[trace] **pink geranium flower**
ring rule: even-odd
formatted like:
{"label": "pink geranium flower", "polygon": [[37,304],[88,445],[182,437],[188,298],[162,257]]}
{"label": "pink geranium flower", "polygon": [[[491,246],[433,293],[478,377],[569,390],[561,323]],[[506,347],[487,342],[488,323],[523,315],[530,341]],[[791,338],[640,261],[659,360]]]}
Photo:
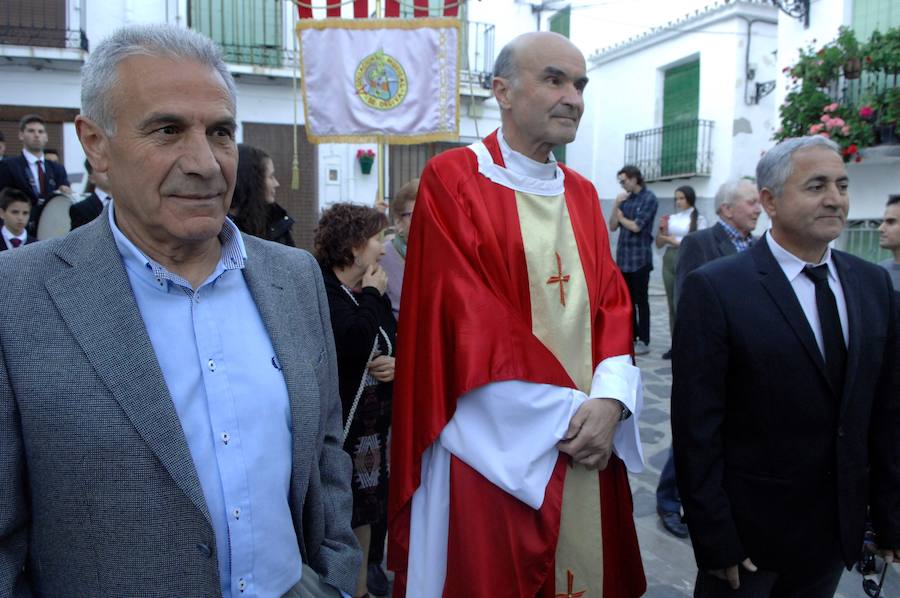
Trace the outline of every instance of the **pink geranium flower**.
{"label": "pink geranium flower", "polygon": [[823,124],[815,124],[810,127],[809,132],[811,134],[816,134],[820,133],[823,129],[825,125]]}
{"label": "pink geranium flower", "polygon": [[859,108],[859,116],[864,119],[871,119],[874,115],[874,110],[869,106],[865,105]]}
{"label": "pink geranium flower", "polygon": [[827,112],[833,112],[838,109],[839,105],[837,102],[825,106],[824,111]]}

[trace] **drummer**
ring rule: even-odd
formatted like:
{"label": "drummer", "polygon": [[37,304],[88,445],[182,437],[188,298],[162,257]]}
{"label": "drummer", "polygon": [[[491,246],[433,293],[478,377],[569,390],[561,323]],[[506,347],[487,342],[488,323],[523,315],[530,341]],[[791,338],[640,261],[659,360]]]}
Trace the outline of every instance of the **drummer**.
{"label": "drummer", "polygon": [[62,164],[45,159],[44,150],[49,139],[43,118],[31,113],[22,118],[19,125],[19,138],[23,145],[21,154],[0,161],[0,189],[11,187],[18,189],[28,196],[32,204],[31,214],[28,229],[30,233],[34,234],[41,211],[45,203],[54,196],[60,194],[71,195],[72,192],[66,171]]}

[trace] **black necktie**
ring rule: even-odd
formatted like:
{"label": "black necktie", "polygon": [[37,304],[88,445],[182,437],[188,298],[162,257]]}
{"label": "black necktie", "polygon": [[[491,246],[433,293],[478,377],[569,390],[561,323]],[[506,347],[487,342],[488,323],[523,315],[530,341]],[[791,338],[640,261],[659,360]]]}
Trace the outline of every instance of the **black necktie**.
{"label": "black necktie", "polygon": [[11,244],[13,248],[17,248],[21,246],[22,242],[21,238],[16,238],[14,237],[10,239]]}
{"label": "black necktie", "polygon": [[828,283],[828,266],[823,264],[815,267],[806,266],[802,272],[815,284],[816,303],[821,329],[824,349],[826,368],[833,389],[839,397],[842,393],[846,366],[847,353],[836,301]]}

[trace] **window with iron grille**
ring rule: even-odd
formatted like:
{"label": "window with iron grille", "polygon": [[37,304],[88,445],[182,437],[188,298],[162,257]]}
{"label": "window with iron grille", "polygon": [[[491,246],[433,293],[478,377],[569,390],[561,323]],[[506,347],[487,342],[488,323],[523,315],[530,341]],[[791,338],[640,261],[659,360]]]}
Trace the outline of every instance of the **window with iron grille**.
{"label": "window with iron grille", "polygon": [[223,50],[225,60],[230,63],[275,67],[282,67],[283,45],[283,0],[190,0],[189,25],[194,30],[202,33],[219,43]]}

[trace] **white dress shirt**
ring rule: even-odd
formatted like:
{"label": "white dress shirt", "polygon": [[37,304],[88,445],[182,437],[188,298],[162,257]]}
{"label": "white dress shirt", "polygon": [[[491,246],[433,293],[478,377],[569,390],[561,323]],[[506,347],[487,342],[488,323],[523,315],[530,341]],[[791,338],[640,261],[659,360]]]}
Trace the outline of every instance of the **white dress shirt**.
{"label": "white dress shirt", "polygon": [[793,255],[777,243],[769,231],[765,236],[767,243],[775,258],[791,285],[813,332],[820,351],[824,357],[824,343],[815,295],[815,285],[802,271],[807,266],[814,267],[825,263],[828,268],[828,282],[836,301],[838,311],[845,344],[849,343],[849,333],[846,301],[838,274],[832,258],[831,249],[827,248],[821,261],[816,264],[810,264]]}
{"label": "white dress shirt", "polygon": [[28,237],[27,230],[23,230],[23,232],[19,235],[14,235],[4,224],[2,227],[2,236],[8,248],[14,248],[10,239],[17,238],[21,240],[21,246],[25,245]]}

